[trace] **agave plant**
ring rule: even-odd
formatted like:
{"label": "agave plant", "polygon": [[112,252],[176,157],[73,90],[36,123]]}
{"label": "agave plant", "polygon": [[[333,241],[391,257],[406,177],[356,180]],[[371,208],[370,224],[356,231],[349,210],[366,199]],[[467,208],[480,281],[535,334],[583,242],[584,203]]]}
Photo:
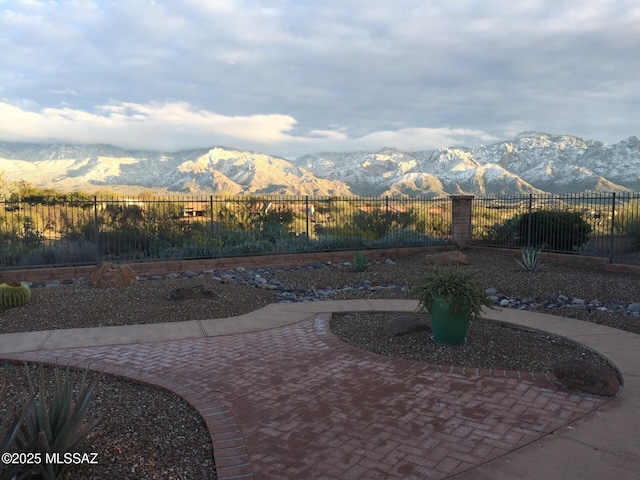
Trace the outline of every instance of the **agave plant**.
{"label": "agave plant", "polygon": [[[57,453],[62,456],[66,453],[81,452],[87,442],[87,438],[102,419],[88,420],[86,418],[91,399],[103,373],[98,374],[90,384],[87,380],[88,369],[84,372],[76,399],[73,398],[74,385],[70,377],[70,369],[68,365],[62,377],[57,364],[54,369],[54,387],[51,395],[45,395],[45,376],[43,366],[39,366],[40,375],[38,388],[34,385],[28,368],[25,364],[26,373],[28,380],[31,400],[23,399],[23,406],[26,428],[32,442],[36,443],[37,450],[44,456],[48,454]],[[60,477],[69,466],[65,464],[53,464],[43,462],[40,464],[42,477],[52,480]]]}
{"label": "agave plant", "polygon": [[[20,429],[23,424],[24,416],[21,411],[14,414],[10,420],[5,418],[0,418],[0,435],[3,435],[0,439],[0,453],[3,454],[10,451],[15,444],[20,431]],[[0,466],[0,480],[10,480],[17,476],[21,467],[19,464],[12,464],[4,465],[4,461]],[[6,394],[6,384],[3,384],[2,388],[0,388],[0,399],[4,398]]]}
{"label": "agave plant", "polygon": [[522,249],[521,254],[521,260],[516,259],[516,262],[528,272],[533,273],[539,269],[542,265],[540,257],[541,250],[531,247]]}

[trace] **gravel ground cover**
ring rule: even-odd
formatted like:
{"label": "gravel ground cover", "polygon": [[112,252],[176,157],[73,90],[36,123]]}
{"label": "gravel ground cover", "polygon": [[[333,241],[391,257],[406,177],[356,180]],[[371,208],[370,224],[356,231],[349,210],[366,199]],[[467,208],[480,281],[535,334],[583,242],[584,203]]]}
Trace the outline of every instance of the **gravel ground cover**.
{"label": "gravel ground cover", "polygon": [[[32,301],[26,306],[0,312],[0,333],[65,328],[163,322],[226,317],[248,312],[277,301],[368,298],[411,298],[411,290],[427,272],[423,255],[415,255],[392,262],[373,264],[365,272],[356,273],[346,265],[319,265],[290,269],[270,269],[255,271],[211,272],[194,276],[140,281],[137,285],[118,289],[97,290],[79,280],[73,285],[32,288]],[[98,390],[93,413],[106,413],[106,419],[95,431],[92,448],[105,453],[99,465],[70,472],[67,478],[215,478],[210,438],[199,416],[181,399],[170,393],[105,375]],[[522,308],[604,324],[640,334],[640,313],[630,308],[640,302],[640,278],[636,273],[614,274],[586,267],[566,266],[543,261],[544,267],[533,275],[523,271],[510,255],[474,251],[467,253],[471,263],[467,268],[475,270],[487,288],[495,289],[495,302],[507,302],[508,307]],[[384,354],[403,354],[434,364],[455,364],[534,371],[546,370],[553,359],[578,357],[603,362],[589,351],[563,340],[538,333],[507,328],[480,321],[474,322],[467,344],[461,348],[436,347],[426,338],[405,335],[393,338],[393,348],[377,333],[389,315],[348,315],[334,318],[333,329],[344,340]],[[26,391],[26,380],[21,366],[0,362],[0,375],[8,381],[12,392]],[[167,299],[174,288],[204,284],[215,292],[211,297],[176,301]],[[9,396],[0,406],[3,415],[15,406],[16,396]],[[162,449],[170,444],[175,456]],[[178,439],[185,446],[176,447]],[[150,428],[138,428],[143,423]]]}

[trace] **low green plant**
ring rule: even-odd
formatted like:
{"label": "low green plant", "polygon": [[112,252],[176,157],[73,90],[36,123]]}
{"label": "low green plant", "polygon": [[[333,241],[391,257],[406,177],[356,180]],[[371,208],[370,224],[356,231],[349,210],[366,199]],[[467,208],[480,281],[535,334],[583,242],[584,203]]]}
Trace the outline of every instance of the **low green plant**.
{"label": "low green plant", "polygon": [[595,250],[589,241],[579,247],[575,248],[573,253],[580,255],[586,256],[593,255],[595,254]]}
{"label": "low green plant", "polygon": [[[53,392],[47,394],[45,387],[45,374],[42,365],[39,366],[39,380],[36,388],[29,372],[29,368],[25,364],[25,369],[29,385],[30,399],[23,398],[23,410],[25,418],[26,430],[31,438],[37,438],[36,450],[44,457],[57,452],[61,457],[66,453],[82,452],[86,444],[88,436],[102,419],[86,420],[87,412],[94,392],[101,378],[102,373],[96,375],[92,381],[88,383],[88,368],[84,373],[80,385],[76,387],[72,381],[69,365],[62,376],[57,364],[54,369]],[[46,479],[53,480],[59,478],[69,466],[68,464],[54,464],[42,462],[39,466],[41,470],[40,474]],[[74,391],[78,392],[74,400]]]}
{"label": "low green plant", "polygon": [[431,311],[433,301],[438,297],[444,297],[452,307],[455,314],[459,314],[463,308],[468,308],[472,318],[478,318],[482,311],[482,307],[492,307],[492,303],[476,274],[470,271],[465,270],[458,266],[452,264],[444,266],[431,268],[428,273],[414,289],[412,294],[417,295],[419,302],[417,311],[423,313]]}
{"label": "low green plant", "polygon": [[31,292],[28,286],[19,282],[0,283],[0,308],[4,309],[22,306],[28,303],[31,297]]}
{"label": "low green plant", "polygon": [[356,252],[354,256],[353,271],[357,273],[364,272],[366,271],[369,265],[369,259],[367,255],[361,252]]}
{"label": "low green plant", "polygon": [[542,265],[540,258],[541,249],[530,247],[532,248],[523,248],[521,251],[521,259],[515,259],[518,264],[525,270],[530,273],[536,272]]}

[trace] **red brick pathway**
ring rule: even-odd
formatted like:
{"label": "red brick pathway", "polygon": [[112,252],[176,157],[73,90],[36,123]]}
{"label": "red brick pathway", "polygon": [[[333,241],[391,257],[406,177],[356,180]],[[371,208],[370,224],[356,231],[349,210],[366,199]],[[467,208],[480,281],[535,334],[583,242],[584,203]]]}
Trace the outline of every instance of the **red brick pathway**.
{"label": "red brick pathway", "polygon": [[138,344],[53,350],[13,355],[9,358],[87,365],[167,388],[183,396],[203,415],[211,433],[219,479],[442,479],[471,468],[531,442],[602,405],[605,399],[564,391],[543,375],[519,375],[515,372],[450,369],[367,353],[345,344],[329,333],[328,316],[319,315],[314,319],[276,329],[239,335]]}

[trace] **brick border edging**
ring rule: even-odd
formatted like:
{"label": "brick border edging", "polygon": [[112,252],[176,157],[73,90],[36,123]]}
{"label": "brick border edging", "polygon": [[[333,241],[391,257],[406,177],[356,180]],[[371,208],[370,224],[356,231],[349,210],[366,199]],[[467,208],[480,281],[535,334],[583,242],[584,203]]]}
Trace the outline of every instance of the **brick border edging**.
{"label": "brick border edging", "polygon": [[[455,249],[451,244],[442,246],[402,247],[387,249],[361,250],[271,255],[239,257],[224,257],[212,259],[182,260],[155,262],[133,263],[127,264],[140,276],[165,275],[172,273],[179,273],[189,270],[199,271],[206,270],[235,268],[239,266],[262,268],[274,267],[285,268],[307,265],[318,262],[331,262],[335,263],[353,260],[355,252],[363,252],[373,260],[380,260],[384,258],[400,258],[414,254],[431,252],[435,253]],[[86,277],[95,265],[72,267],[54,267],[39,269],[10,270],[0,271],[0,282],[20,281],[28,281],[34,283],[45,283],[50,280],[67,281],[73,278]],[[608,258],[543,252],[543,259],[561,264],[586,266],[614,273],[627,273],[640,275],[640,265],[610,264]],[[465,250],[484,252],[493,252],[516,257],[520,254],[520,249],[514,249],[476,245],[467,245]]]}
{"label": "brick border edging", "polygon": [[[125,263],[130,267],[140,276],[166,275],[172,273],[179,273],[189,270],[197,271],[235,268],[240,266],[252,268],[265,268],[272,267],[285,268],[301,266],[316,263],[352,261],[356,252],[363,252],[372,260],[380,260],[388,258],[398,258],[424,252],[438,252],[452,250],[452,245],[437,245],[439,246],[405,247],[367,250],[363,249],[343,251],[266,255],[235,257],[224,257],[208,259],[182,260],[135,263]],[[64,281],[80,277],[86,277],[95,265],[71,267],[53,267],[38,269],[8,270],[0,272],[0,281],[4,282],[19,281],[28,281],[34,283],[45,283],[50,280]]]}

